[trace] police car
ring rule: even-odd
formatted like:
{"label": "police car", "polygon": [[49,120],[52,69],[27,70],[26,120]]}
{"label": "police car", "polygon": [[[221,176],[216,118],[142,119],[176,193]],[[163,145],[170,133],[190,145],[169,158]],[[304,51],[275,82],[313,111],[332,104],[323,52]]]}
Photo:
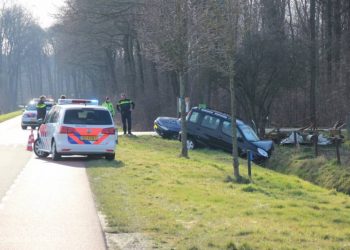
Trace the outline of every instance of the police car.
{"label": "police car", "polygon": [[[36,98],[32,100],[25,106],[25,109],[22,115],[21,124],[22,129],[26,130],[28,126],[30,126],[34,129],[39,126],[39,123],[37,119],[37,107],[36,107],[39,100],[40,99]],[[54,100],[50,99],[47,99],[45,102],[47,110],[48,113],[49,111],[55,103]]]}
{"label": "police car", "polygon": [[113,160],[115,157],[115,152],[117,137],[114,122],[110,113],[105,107],[98,106],[98,100],[76,99],[59,99],[58,104],[53,107],[47,115],[44,122],[40,125],[37,138],[34,143],[34,153],[40,158],[47,157],[50,153],[54,161],[59,160],[64,155],[99,155],[103,156],[108,160]]}

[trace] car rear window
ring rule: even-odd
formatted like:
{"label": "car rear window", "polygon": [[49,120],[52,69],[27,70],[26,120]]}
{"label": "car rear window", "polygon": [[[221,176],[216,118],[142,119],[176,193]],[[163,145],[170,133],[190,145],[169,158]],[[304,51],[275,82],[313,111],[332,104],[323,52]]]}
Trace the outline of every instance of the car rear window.
{"label": "car rear window", "polygon": [[105,110],[85,109],[73,109],[69,110],[66,110],[64,120],[64,124],[75,124],[94,125],[112,125],[112,122],[111,117],[109,111]]}

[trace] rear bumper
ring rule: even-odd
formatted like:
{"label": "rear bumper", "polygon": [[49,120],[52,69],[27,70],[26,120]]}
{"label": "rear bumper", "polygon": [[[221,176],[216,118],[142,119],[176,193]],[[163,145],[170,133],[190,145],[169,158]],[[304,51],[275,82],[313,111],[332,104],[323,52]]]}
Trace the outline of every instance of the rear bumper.
{"label": "rear bumper", "polygon": [[57,151],[59,154],[66,155],[77,155],[96,154],[111,154],[115,153],[116,149],[115,147],[107,147],[101,146],[97,148],[98,147],[91,148],[81,147],[73,146],[75,147],[70,146],[66,146],[60,147],[57,144]]}
{"label": "rear bumper", "polygon": [[113,136],[114,140],[113,139],[109,139],[103,144],[96,145],[92,144],[72,144],[68,143],[65,139],[63,143],[58,140],[56,142],[56,148],[58,153],[64,155],[73,155],[78,154],[76,155],[99,154],[111,154],[115,153],[116,149],[116,137]]}

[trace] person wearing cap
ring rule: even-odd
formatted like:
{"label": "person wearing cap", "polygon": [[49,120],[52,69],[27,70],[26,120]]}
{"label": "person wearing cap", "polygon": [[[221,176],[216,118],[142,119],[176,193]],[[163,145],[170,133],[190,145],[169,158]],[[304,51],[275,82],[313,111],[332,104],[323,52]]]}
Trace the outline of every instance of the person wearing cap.
{"label": "person wearing cap", "polygon": [[36,106],[37,112],[37,120],[42,119],[40,120],[44,121],[46,114],[46,105],[45,100],[46,102],[46,97],[42,95],[42,97],[41,95],[39,101]]}
{"label": "person wearing cap", "polygon": [[112,103],[111,102],[108,96],[105,98],[105,101],[102,105],[102,106],[107,108],[110,112],[113,118],[115,117],[115,110]]}
{"label": "person wearing cap", "polygon": [[131,124],[132,126],[131,119],[131,113],[132,111],[135,107],[135,105],[133,101],[129,99],[127,99],[126,94],[122,93],[121,95],[121,99],[119,101],[117,105],[117,109],[121,114],[122,121],[124,134],[126,134],[126,130],[129,133],[127,134],[132,135],[131,130]]}

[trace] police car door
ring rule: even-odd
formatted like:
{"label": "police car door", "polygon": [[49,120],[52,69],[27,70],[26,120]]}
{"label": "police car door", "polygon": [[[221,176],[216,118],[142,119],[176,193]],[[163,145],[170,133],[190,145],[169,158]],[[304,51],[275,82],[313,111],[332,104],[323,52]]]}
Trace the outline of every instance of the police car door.
{"label": "police car door", "polygon": [[54,136],[54,134],[58,125],[58,121],[60,112],[60,107],[56,106],[57,107],[54,107],[50,116],[46,125],[47,125],[47,147],[50,152],[51,152],[52,140]]}
{"label": "police car door", "polygon": [[39,133],[43,148],[41,149],[48,152],[50,150],[49,139],[48,139],[50,135],[48,133],[48,126],[52,116],[54,112],[54,109],[52,109],[46,116],[44,120],[43,124],[41,124],[39,129]]}

